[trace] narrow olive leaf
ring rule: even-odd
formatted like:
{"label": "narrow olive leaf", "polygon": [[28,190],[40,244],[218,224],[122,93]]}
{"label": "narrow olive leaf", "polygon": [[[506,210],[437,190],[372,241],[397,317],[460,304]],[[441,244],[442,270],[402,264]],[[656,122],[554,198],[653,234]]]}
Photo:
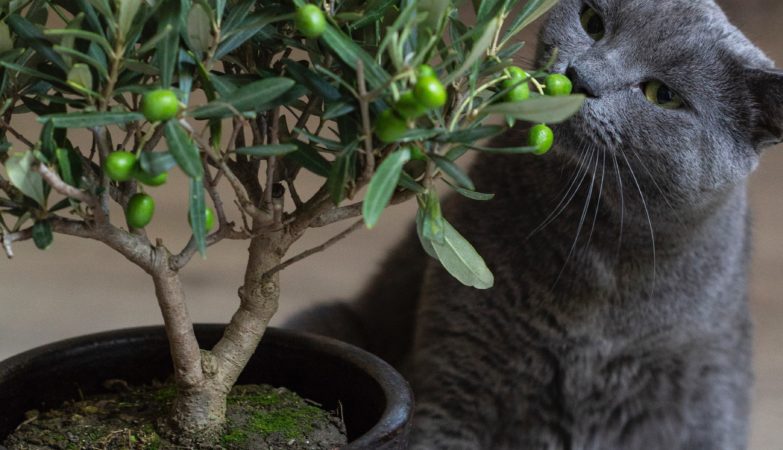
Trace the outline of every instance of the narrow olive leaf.
{"label": "narrow olive leaf", "polygon": [[71,164],[68,150],[64,148],[57,148],[54,152],[61,177],[66,184],[73,186],[77,186],[76,180],[74,179],[73,172],[71,168]]}
{"label": "narrow olive leaf", "polygon": [[156,65],[160,70],[161,84],[163,88],[167,88],[172,84],[177,59],[177,54],[179,50],[180,22],[179,18],[180,14],[181,0],[164,2],[160,10],[162,17],[158,25],[158,34],[163,33],[170,29],[161,40],[156,47],[155,58]]}
{"label": "narrow olive leaf", "polygon": [[424,214],[422,226],[422,233],[429,241],[441,244],[445,243],[444,235],[445,227],[438,195],[432,187],[427,193],[419,197],[424,205],[419,207],[424,209]]}
{"label": "narrow olive leaf", "polygon": [[47,250],[51,245],[53,241],[53,235],[50,223],[45,220],[35,222],[32,228],[32,238],[37,248],[41,250]]}
{"label": "narrow olive leaf", "polygon": [[473,200],[482,201],[487,201],[492,200],[495,196],[495,194],[478,192],[474,190],[469,190],[452,184],[447,181],[446,184],[447,184],[461,195],[465,197]]}
{"label": "narrow olive leaf", "polygon": [[173,167],[177,165],[176,161],[170,152],[142,152],[139,157],[139,163],[143,171],[154,176],[170,171]]}
{"label": "narrow olive leaf", "polygon": [[204,119],[228,117],[234,115],[236,111],[242,112],[251,111],[261,111],[261,105],[270,105],[272,100],[281,96],[294,86],[295,82],[291,79],[279,77],[271,77],[248,84],[237,89],[227,96],[210,102],[192,111],[191,116],[197,119]]}
{"label": "narrow olive leaf", "polygon": [[504,44],[529,25],[540,17],[557,4],[559,0],[529,0],[525,6],[515,18],[503,39],[503,44]]}
{"label": "narrow olive leaf", "polygon": [[53,114],[41,116],[37,119],[39,123],[45,123],[50,120],[56,128],[90,128],[100,126],[119,124],[143,120],[143,115],[135,112],[82,112],[78,113],[65,113]]}
{"label": "narrow olive leaf", "polygon": [[474,248],[449,222],[444,219],[444,243],[431,242],[432,247],[442,265],[450,274],[464,285],[480,289],[490,289],[494,284],[494,277],[483,259]]}
{"label": "narrow olive leaf", "polygon": [[45,36],[69,38],[75,38],[87,40],[94,42],[103,48],[104,51],[108,54],[113,52],[111,45],[104,37],[98,34],[80,29],[64,28],[54,28],[52,29],[48,29],[43,32]]}
{"label": "narrow olive leaf", "polygon": [[559,123],[564,121],[580,110],[585,99],[585,96],[581,94],[558,97],[542,96],[533,98],[520,102],[511,102],[495,104],[487,107],[484,112],[492,114],[502,114],[515,119],[538,123]]}
{"label": "narrow olive leaf", "polygon": [[332,200],[335,205],[339,205],[345,196],[346,185],[349,179],[351,170],[351,166],[355,164],[355,146],[346,149],[335,161],[332,165],[327,181],[327,186]]}
{"label": "narrow olive leaf", "polygon": [[469,176],[458,166],[453,162],[442,156],[433,154],[429,156],[441,170],[452,179],[461,186],[471,190],[475,190],[475,186]]}
{"label": "narrow olive leaf", "polygon": [[190,137],[177,121],[173,120],[168,120],[164,127],[164,132],[169,148],[171,154],[179,166],[189,177],[201,179],[203,176],[203,169],[198,149]]}
{"label": "narrow olive leaf", "polygon": [[202,4],[196,3],[190,10],[187,16],[187,33],[189,46],[195,53],[202,54],[210,49],[213,40],[212,29],[212,23],[209,12],[207,12]]}
{"label": "narrow olive leaf", "polygon": [[[389,78],[388,74],[381,66],[377,64],[373,58],[352,39],[336,28],[328,24],[321,38],[333,51],[340,58],[351,68],[356,69],[358,60],[362,62],[366,79],[373,90],[384,86]],[[296,0],[297,4],[302,3],[301,0]]]}
{"label": "narrow olive leaf", "polygon": [[495,16],[505,2],[500,0],[474,0],[474,9],[476,13],[476,19],[479,24],[491,17]]}
{"label": "narrow olive leaf", "polygon": [[336,102],[338,103],[327,104],[326,108],[322,116],[323,120],[333,120],[340,117],[348,114],[354,111],[356,108],[354,104],[346,102]]}
{"label": "narrow olive leaf", "polygon": [[266,145],[237,148],[236,151],[237,154],[258,157],[263,157],[278,156],[288,154],[297,151],[299,147],[294,144],[270,144]]}
{"label": "narrow olive leaf", "polygon": [[93,83],[92,73],[87,65],[83,63],[75,63],[67,74],[67,79],[68,83],[86,89],[92,89]]}
{"label": "narrow olive leaf", "polygon": [[329,176],[331,169],[331,163],[323,157],[320,153],[311,147],[303,144],[298,146],[298,151],[293,152],[286,156],[286,159],[290,159],[311,172],[322,177],[326,178]]}
{"label": "narrow olive leaf", "polygon": [[354,30],[359,29],[370,24],[375,23],[386,14],[387,9],[396,4],[396,0],[372,0],[364,5],[366,5],[363,12],[358,19],[349,25],[350,30]]}
{"label": "narrow olive leaf", "polygon": [[458,69],[448,74],[444,81],[445,85],[457,79],[470,69],[474,64],[485,56],[487,50],[492,43],[497,30],[501,26],[502,21],[498,16],[489,21],[479,39],[475,42],[467,56]]}
{"label": "narrow olive leaf", "polygon": [[53,49],[62,55],[70,58],[75,59],[87,64],[96,70],[101,77],[104,81],[110,77],[106,69],[106,61],[102,62],[87,54],[82,53],[76,50],[58,45],[54,45]]}
{"label": "narrow olive leaf", "polygon": [[435,139],[439,142],[457,143],[472,144],[478,141],[490,138],[498,135],[505,131],[505,128],[497,125],[492,125],[490,126],[480,126],[473,128],[446,133],[440,135]]}
{"label": "narrow olive leaf", "polygon": [[342,96],[336,87],[330,84],[325,80],[321,78],[312,71],[307,69],[304,65],[287,58],[284,62],[290,76],[299,83],[304,85],[314,92],[317,93],[329,101],[335,101],[340,100]]}
{"label": "narrow olive leaf", "polygon": [[4,164],[10,181],[14,186],[26,196],[31,198],[43,207],[45,204],[45,198],[43,181],[40,174],[32,167],[35,162],[34,156],[32,152],[27,152],[23,154],[16,154],[9,157]]}
{"label": "narrow olive leaf", "polygon": [[417,182],[406,172],[402,170],[398,184],[399,186],[409,190],[418,194],[426,192],[426,189],[422,185]]}
{"label": "narrow olive leaf", "polygon": [[64,72],[67,72],[68,67],[63,58],[51,48],[51,44],[40,30],[32,23],[17,14],[10,14],[4,20],[22,40],[40,54],[46,60],[50,61]]}
{"label": "narrow olive leaf", "polygon": [[47,157],[54,155],[55,150],[57,146],[54,133],[55,129],[54,124],[50,121],[46,121],[43,126],[41,130],[40,136],[40,140],[41,144],[40,149]]}
{"label": "narrow olive leaf", "polygon": [[410,150],[405,147],[388,155],[380,165],[371,180],[362,206],[362,212],[365,223],[368,228],[373,228],[376,224],[382,212],[387,206],[393,195],[395,189],[399,181],[403,166],[411,159]]}
{"label": "narrow olive leaf", "polygon": [[198,250],[202,257],[206,257],[206,233],[207,233],[205,220],[206,214],[206,209],[203,182],[201,177],[190,178],[189,217],[194,240]]}
{"label": "narrow olive leaf", "polygon": [[0,53],[8,51],[13,49],[13,41],[10,34],[10,30],[7,24],[0,22]]}
{"label": "narrow olive leaf", "polygon": [[144,0],[118,0],[118,16],[119,32],[122,37],[127,37],[128,33],[131,28],[134,19]]}
{"label": "narrow olive leaf", "polygon": [[437,260],[438,257],[432,244],[424,235],[423,226],[425,214],[423,210],[419,209],[417,212],[416,221],[416,228],[418,237],[423,248],[428,255]]}

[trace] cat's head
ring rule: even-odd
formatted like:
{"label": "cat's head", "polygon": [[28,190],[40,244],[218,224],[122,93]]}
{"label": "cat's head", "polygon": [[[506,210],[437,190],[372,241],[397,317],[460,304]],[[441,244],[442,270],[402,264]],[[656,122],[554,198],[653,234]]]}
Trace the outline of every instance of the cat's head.
{"label": "cat's head", "polygon": [[588,96],[585,105],[576,116],[555,129],[562,145],[555,152],[566,160],[584,163],[593,150],[605,151],[607,160],[617,159],[621,174],[629,176],[628,164],[647,193],[654,189],[667,193],[667,203],[698,203],[713,193],[741,183],[757,165],[760,151],[767,146],[783,141],[783,73],[774,69],[771,61],[729,22],[718,6],[711,0],[562,0],[552,11],[539,39],[539,61],[546,61],[558,49],[554,71],[568,74],[574,80],[575,90]]}

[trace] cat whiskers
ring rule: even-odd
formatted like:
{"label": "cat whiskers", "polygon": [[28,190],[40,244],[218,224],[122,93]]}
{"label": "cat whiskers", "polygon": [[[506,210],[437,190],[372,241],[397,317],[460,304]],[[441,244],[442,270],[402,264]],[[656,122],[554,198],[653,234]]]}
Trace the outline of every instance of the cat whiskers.
{"label": "cat whiskers", "polygon": [[652,299],[654,295],[656,277],[657,273],[657,258],[654,228],[651,219],[648,206],[639,182],[634,172],[631,164],[622,148],[620,148],[620,153],[625,161],[632,179],[638,191],[646,217],[648,222],[650,233],[653,264],[652,282],[650,288],[650,299]]}
{"label": "cat whiskers", "polygon": [[593,156],[595,156],[595,165],[591,173],[591,178],[586,199],[582,211],[574,240],[568,254],[558,275],[553,284],[552,289],[557,286],[557,285],[575,252],[584,223],[587,216],[594,191],[599,159],[598,153],[603,149],[593,144],[590,147],[591,151],[590,164],[592,164]]}
{"label": "cat whiskers", "polygon": [[587,143],[581,141],[579,147],[580,156],[577,164],[577,168],[569,185],[560,201],[550,214],[545,218],[543,222],[528,235],[527,239],[531,238],[557,219],[566,209],[578,192],[587,175],[590,166],[592,162],[592,153],[589,151],[593,148],[588,148]]}
{"label": "cat whiskers", "polygon": [[620,219],[618,240],[617,251],[618,257],[621,250],[623,237],[624,219],[625,214],[624,207],[624,189],[622,179],[618,162],[617,157],[615,152],[611,152],[612,159],[615,172],[619,195],[620,203]]}

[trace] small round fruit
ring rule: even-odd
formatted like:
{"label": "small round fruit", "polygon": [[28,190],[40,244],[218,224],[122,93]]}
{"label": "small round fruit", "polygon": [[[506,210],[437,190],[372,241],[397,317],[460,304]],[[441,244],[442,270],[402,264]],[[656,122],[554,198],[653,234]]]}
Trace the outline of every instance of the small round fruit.
{"label": "small round fruit", "polygon": [[422,116],[426,113],[426,108],[419,102],[411,91],[407,91],[401,95],[394,108],[401,117],[408,119],[415,119]]}
{"label": "small round fruit", "polygon": [[157,89],[145,93],[142,99],[142,113],[149,122],[154,122],[165,121],[175,117],[179,111],[179,101],[175,93],[169,89]]}
{"label": "small round fruit", "polygon": [[126,210],[126,220],[128,225],[133,228],[140,229],[145,227],[151,222],[155,209],[155,203],[152,197],[143,193],[137,193],[130,198]]}
{"label": "small round fruit", "polygon": [[515,66],[507,67],[506,71],[511,80],[520,80],[529,78],[529,74],[519,67]]}
{"label": "small round fruit", "polygon": [[104,170],[109,178],[115,181],[127,181],[132,178],[137,158],[133,153],[125,151],[117,151],[109,154],[105,161]]}
{"label": "small round fruit", "polygon": [[[206,231],[210,231],[214,227],[215,223],[215,214],[211,207],[206,207],[205,212],[205,217],[204,222]],[[189,213],[188,215],[188,223],[192,228],[192,223],[191,218]]]}
{"label": "small round fruit", "polygon": [[546,77],[545,82],[546,86],[545,91],[546,94],[552,96],[565,96],[571,94],[573,87],[571,80],[563,74],[551,74]]}
{"label": "small round fruit", "polygon": [[323,11],[315,5],[311,4],[308,4],[301,7],[296,11],[295,22],[297,28],[302,35],[308,38],[317,38],[325,31],[327,24]]}
{"label": "small round fruit", "polygon": [[143,184],[154,187],[160,186],[166,183],[168,178],[168,172],[163,172],[157,175],[152,175],[144,171],[137,165],[134,171],[133,175],[137,180]]}
{"label": "small round fruit", "polygon": [[434,76],[425,76],[419,78],[414,88],[414,95],[420,104],[430,109],[437,108],[444,106],[447,100],[447,93],[445,88],[441,82]]}
{"label": "small round fruit", "polygon": [[436,77],[436,73],[434,69],[430,66],[426,64],[421,64],[416,70],[416,74],[417,78],[428,77]]}
{"label": "small round fruit", "polygon": [[504,81],[502,85],[504,89],[510,89],[505,96],[505,100],[508,102],[518,102],[526,100],[530,97],[530,88],[527,82],[521,82],[522,78],[515,79],[509,79]]}
{"label": "small round fruit", "polygon": [[376,120],[375,127],[375,133],[379,140],[387,144],[395,142],[401,138],[408,130],[406,122],[402,118],[398,117],[396,113],[390,109],[387,109],[380,114]]}
{"label": "small round fruit", "polygon": [[531,147],[536,147],[536,149],[533,153],[537,155],[542,155],[548,152],[552,148],[554,140],[554,135],[551,128],[544,124],[534,125],[530,130],[528,142]]}

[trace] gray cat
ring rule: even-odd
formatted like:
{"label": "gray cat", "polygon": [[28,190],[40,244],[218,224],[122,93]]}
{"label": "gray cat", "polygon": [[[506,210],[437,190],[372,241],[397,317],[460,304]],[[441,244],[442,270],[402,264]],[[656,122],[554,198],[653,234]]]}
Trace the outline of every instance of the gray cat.
{"label": "gray cat", "polygon": [[[576,117],[555,128],[557,147],[542,158],[482,154],[471,171],[479,189],[498,194],[488,205],[454,197],[444,204],[444,214],[475,246],[495,274],[495,287],[485,292],[463,287],[421,251],[413,235],[392,253],[377,280],[356,303],[325,306],[297,318],[296,325],[358,342],[408,370],[418,399],[411,447],[417,449],[732,450],[746,448],[751,358],[750,321],[745,293],[750,241],[746,185],[764,147],[783,140],[783,73],[772,69],[772,63],[731,24],[713,0],[563,0],[553,9],[540,36],[539,57],[543,62],[555,47],[560,50],[554,70],[569,74],[578,90],[589,97]],[[519,145],[524,136],[519,129],[498,143]]]}

